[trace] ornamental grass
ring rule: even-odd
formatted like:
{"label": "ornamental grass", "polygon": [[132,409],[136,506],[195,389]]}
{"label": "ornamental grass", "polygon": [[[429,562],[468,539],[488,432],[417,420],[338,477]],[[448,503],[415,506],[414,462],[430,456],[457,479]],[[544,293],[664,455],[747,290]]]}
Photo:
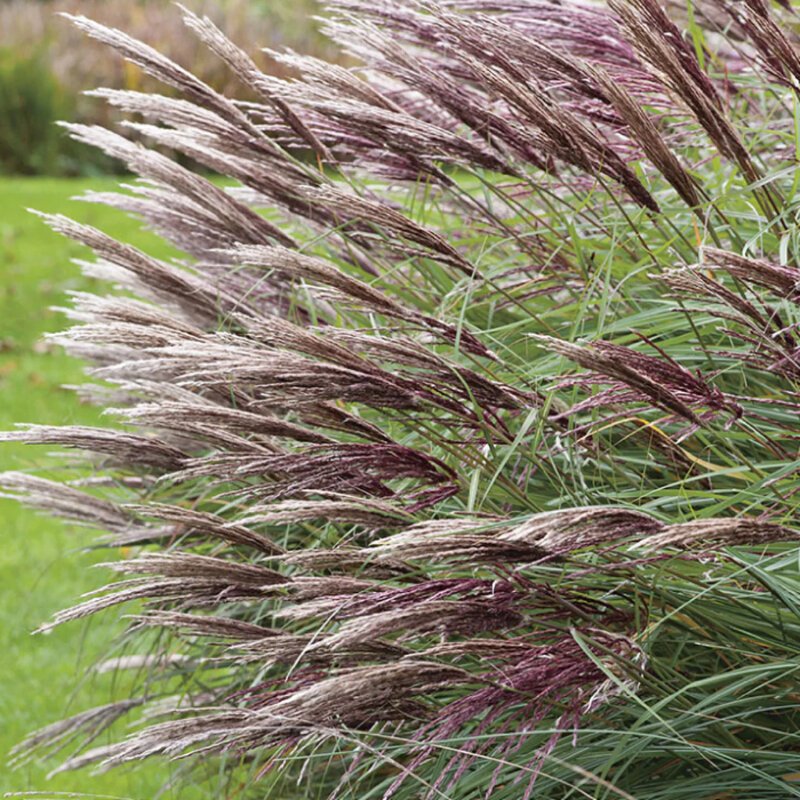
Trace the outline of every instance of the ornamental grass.
{"label": "ornamental grass", "polygon": [[290,52],[269,52],[286,77],[270,76],[208,19],[182,9],[187,37],[197,37],[240,83],[242,99],[220,93],[146,44],[81,16],[71,22],[167,87],[164,95],[105,89],[93,93],[126,116],[118,131],[66,123],[70,136],[99,148],[135,175],[116,192],[85,197],[135,216],[181,253],[164,261],[59,215],[44,222],[94,251],[82,270],[106,287],[99,295],[75,291],[65,312],[75,325],[52,338],[90,366],[78,395],[105,408],[107,427],[23,426],[1,438],[74,450],[53,478],[13,471],[0,477],[4,495],[99,532],[114,580],[43,625],[44,630],[101,612],[119,616],[115,657],[98,668],[133,671],[131,697],[49,725],[19,746],[15,760],[48,757],[56,770],[103,770],[159,758],[179,760],[178,782],[212,774],[216,797],[502,800],[537,798],[763,800],[800,796],[800,594],[799,559],[800,269],[798,265],[800,28],[793,3],[761,0],[609,0],[606,4],[561,0],[332,0],[320,23],[351,68]]}

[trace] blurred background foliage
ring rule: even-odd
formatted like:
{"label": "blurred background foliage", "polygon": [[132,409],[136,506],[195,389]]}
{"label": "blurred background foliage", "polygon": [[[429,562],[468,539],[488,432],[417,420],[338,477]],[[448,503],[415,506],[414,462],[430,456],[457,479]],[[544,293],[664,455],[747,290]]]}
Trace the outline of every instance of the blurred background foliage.
{"label": "blurred background foliage", "polygon": [[[98,152],[70,140],[55,123],[62,118],[87,124],[109,124],[109,106],[82,94],[85,90],[103,87],[169,93],[169,87],[155,86],[138,68],[121,61],[102,45],[88,39],[61,17],[58,12],[81,14],[123,30],[135,38],[144,40],[220,91],[233,91],[236,78],[183,27],[179,10],[171,0],[136,0],[128,2],[93,0],[0,0],[0,174],[23,175],[83,176],[114,172],[119,166]],[[282,49],[286,47],[334,61],[338,57],[335,49],[310,22],[318,6],[313,0],[186,0],[184,4],[195,12],[208,15],[267,72],[281,75],[281,68],[263,53],[261,48]]]}

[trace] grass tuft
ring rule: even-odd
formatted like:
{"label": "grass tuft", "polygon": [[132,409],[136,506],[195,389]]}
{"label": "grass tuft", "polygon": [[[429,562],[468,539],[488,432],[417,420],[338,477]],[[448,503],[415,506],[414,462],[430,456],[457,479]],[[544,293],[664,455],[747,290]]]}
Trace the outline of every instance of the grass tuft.
{"label": "grass tuft", "polygon": [[797,795],[800,608],[797,537],[798,288],[794,94],[800,77],[791,9],[762,2],[665,7],[655,0],[609,0],[608,5],[334,0],[323,28],[363,69],[355,71],[291,52],[271,54],[294,78],[268,76],[209,19],[183,11],[188,31],[248,87],[247,102],[221,93],[156,49],[86,17],[71,18],[76,27],[170,89],[170,95],[104,89],[94,94],[128,116],[118,130],[68,123],[69,135],[119,161],[137,177],[115,190],[89,192],[85,201],[126,212],[152,232],[140,240],[42,208],[43,223],[70,241],[86,283],[69,295],[70,328],[48,339],[88,365],[78,398],[104,410],[60,425],[45,420],[0,433],[0,441],[63,448],[41,477],[23,466],[0,475],[2,495],[98,532],[112,581],[42,623],[41,632],[73,630],[96,615],[110,626],[98,675],[112,675],[118,695],[34,732],[14,750],[15,765],[51,761],[57,772],[173,763],[173,789],[214,795],[388,798],[782,798]]}

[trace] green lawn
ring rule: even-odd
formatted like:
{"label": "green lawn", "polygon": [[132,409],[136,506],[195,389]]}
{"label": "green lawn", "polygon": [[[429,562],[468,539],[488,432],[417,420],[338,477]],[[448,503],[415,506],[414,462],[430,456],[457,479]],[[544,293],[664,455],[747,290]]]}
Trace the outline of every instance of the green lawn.
{"label": "green lawn", "polygon": [[[80,594],[103,584],[110,573],[90,568],[93,563],[109,559],[108,551],[88,552],[94,533],[72,528],[21,509],[16,503],[0,500],[2,543],[0,550],[0,688],[0,791],[79,791],[150,800],[169,775],[169,767],[155,762],[145,770],[116,771],[92,778],[85,772],[58,775],[48,781],[45,776],[55,764],[31,764],[12,772],[4,766],[9,749],[31,730],[119,696],[122,690],[114,676],[87,674],[87,668],[111,641],[115,613],[88,623],[73,623],[44,636],[30,636],[32,630],[56,611],[73,603]],[[49,212],[62,212],[157,253],[156,238],[140,230],[137,223],[109,209],[69,199],[86,188],[111,188],[110,180],[2,179],[0,187],[0,430],[19,422],[92,424],[97,418],[97,410],[79,404],[73,393],[60,387],[81,379],[81,365],[41,344],[41,333],[64,327],[64,317],[48,307],[64,304],[64,291],[89,286],[69,259],[87,255],[82,248],[50,232],[38,218],[26,212],[27,206]],[[46,449],[4,444],[0,448],[0,469],[27,469],[46,458]]]}

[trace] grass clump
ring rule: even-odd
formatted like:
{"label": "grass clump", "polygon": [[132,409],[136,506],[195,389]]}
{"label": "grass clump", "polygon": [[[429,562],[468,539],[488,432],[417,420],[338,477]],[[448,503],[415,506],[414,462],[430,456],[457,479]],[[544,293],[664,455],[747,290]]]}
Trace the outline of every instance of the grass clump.
{"label": "grass clump", "polygon": [[[132,548],[129,557],[108,563],[120,578],[42,626],[46,630],[121,606],[131,610],[108,668],[135,674],[126,699],[54,723],[17,750],[18,760],[62,752],[62,768],[115,767],[153,757],[183,758],[185,780],[213,774],[220,792],[297,792],[330,797],[779,798],[798,795],[798,686],[797,368],[796,101],[800,63],[789,9],[753,2],[664,8],[654,0],[611,0],[608,5],[336,0],[325,30],[366,67],[359,73],[291,53],[272,53],[297,78],[268,77],[209,20],[185,11],[186,25],[259,99],[239,103],[123,33],[77,16],[75,24],[183,97],[104,89],[96,94],[131,118],[121,131],[72,124],[71,135],[119,160],[142,179],[116,192],[90,192],[86,198],[136,215],[182,255],[161,258],[59,214],[45,218],[53,229],[95,251],[84,274],[118,288],[108,294],[75,293],[69,314],[77,325],[54,339],[93,365],[82,393],[121,425],[32,426],[4,434],[8,441],[56,445],[91,454],[53,481],[23,470],[1,477],[6,495],[101,531],[106,546]],[[166,157],[163,147],[235,181],[222,187]],[[96,732],[115,729],[131,713],[133,732],[97,747]]]}

